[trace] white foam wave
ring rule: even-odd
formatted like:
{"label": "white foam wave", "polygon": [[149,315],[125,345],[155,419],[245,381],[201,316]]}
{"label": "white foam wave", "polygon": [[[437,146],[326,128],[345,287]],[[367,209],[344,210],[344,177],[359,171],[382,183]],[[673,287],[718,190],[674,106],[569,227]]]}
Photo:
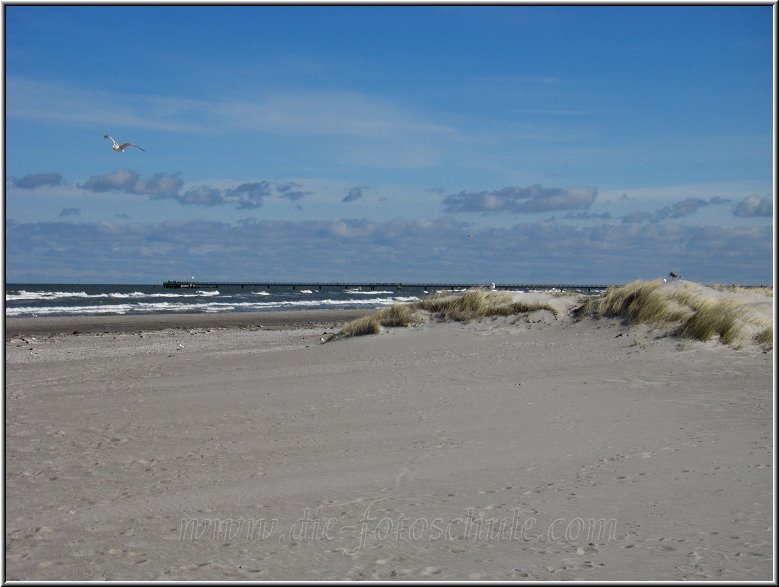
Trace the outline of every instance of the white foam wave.
{"label": "white foam wave", "polygon": [[6,307],[6,317],[25,316],[42,316],[55,314],[72,315],[113,314],[125,314],[137,305],[125,304],[115,304],[117,305],[103,306],[99,305],[91,306],[67,306],[29,307],[16,307],[14,308]]}
{"label": "white foam wave", "polygon": [[381,295],[381,294],[385,295],[395,293],[392,291],[378,291],[380,290],[370,291],[354,290],[346,289],[345,293],[361,295]]}
{"label": "white foam wave", "polygon": [[246,302],[242,301],[228,302],[204,302],[194,303],[170,301],[128,303],[124,304],[102,305],[6,307],[6,317],[60,315],[71,315],[122,314],[135,313],[200,312],[258,311],[269,310],[327,307],[337,307],[344,308],[353,307],[390,305],[397,302],[415,300],[416,298],[384,298],[356,299],[339,300],[335,299],[311,300],[285,300],[262,302]]}
{"label": "white foam wave", "polygon": [[5,297],[6,301],[41,301],[72,298],[95,299],[126,299],[149,298],[175,298],[198,297],[210,297],[220,295],[219,291],[198,291],[194,293],[147,293],[138,291],[127,293],[119,292],[115,292],[95,294],[89,294],[83,291],[79,292],[45,291],[32,292],[24,290],[20,290],[15,293],[6,293]]}
{"label": "white foam wave", "polygon": [[93,297],[105,297],[122,299],[125,298],[137,298],[150,297],[155,295],[159,295],[166,296],[171,294],[147,294],[143,292],[139,292],[135,292],[127,293],[118,293],[98,294],[94,294]]}
{"label": "white foam wave", "polygon": [[76,297],[80,298],[85,297],[91,297],[85,292],[58,292],[60,291],[52,292],[47,291],[39,292],[31,292],[24,290],[19,290],[16,294],[6,293],[6,301],[44,300],[49,299],[69,298]]}

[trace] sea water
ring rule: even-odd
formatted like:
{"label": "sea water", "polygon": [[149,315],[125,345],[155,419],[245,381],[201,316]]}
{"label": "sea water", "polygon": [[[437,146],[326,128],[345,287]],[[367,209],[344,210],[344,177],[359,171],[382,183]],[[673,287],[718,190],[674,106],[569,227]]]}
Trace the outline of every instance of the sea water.
{"label": "sea water", "polygon": [[399,302],[415,300],[425,295],[421,288],[377,288],[323,287],[319,289],[316,285],[303,287],[277,286],[266,287],[250,286],[222,286],[217,289],[167,289],[161,285],[29,284],[9,284],[5,288],[5,317],[109,315],[123,315],[165,313],[199,313],[320,309],[377,308]]}

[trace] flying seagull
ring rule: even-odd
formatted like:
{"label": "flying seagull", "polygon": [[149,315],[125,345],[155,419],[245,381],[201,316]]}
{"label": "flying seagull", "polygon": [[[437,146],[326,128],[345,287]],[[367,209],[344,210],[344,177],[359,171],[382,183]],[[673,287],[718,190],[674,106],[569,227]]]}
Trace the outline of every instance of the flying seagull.
{"label": "flying seagull", "polygon": [[139,149],[145,152],[145,150],[137,145],[127,142],[120,145],[109,135],[105,134],[103,138],[111,140],[113,150],[120,152],[124,152],[126,148],[131,146]]}
{"label": "flying seagull", "polygon": [[672,279],[680,278],[682,277],[681,274],[674,272],[673,271],[669,273],[669,277]]}

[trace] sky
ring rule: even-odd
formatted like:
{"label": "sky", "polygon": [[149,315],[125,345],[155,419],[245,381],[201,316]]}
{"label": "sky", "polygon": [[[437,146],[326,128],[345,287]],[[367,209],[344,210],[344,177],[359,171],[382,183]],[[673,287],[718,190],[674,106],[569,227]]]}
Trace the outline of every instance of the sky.
{"label": "sky", "polygon": [[[159,283],[167,279],[254,280],[428,281],[609,284],[666,276],[670,270],[702,282],[759,284],[773,281],[773,6],[251,6],[62,6],[4,5],[5,110],[5,276],[8,283]],[[141,146],[114,153],[105,135]]]}

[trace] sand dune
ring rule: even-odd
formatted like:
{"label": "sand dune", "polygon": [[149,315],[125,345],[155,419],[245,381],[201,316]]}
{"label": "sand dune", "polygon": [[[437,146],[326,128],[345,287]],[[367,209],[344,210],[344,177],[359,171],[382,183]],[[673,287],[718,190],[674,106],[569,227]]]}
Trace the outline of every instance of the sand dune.
{"label": "sand dune", "polygon": [[625,326],[620,319],[576,320],[566,313],[574,306],[555,298],[566,312],[490,318],[463,323],[430,321],[411,328],[392,328],[377,336],[319,342],[332,326],[286,330],[193,326],[180,316],[179,328],[98,332],[76,335],[10,332],[6,342],[6,578],[12,580],[314,580],[318,579],[391,580],[772,580],[773,567],[772,355],[753,344],[737,350],[714,341],[679,340],[647,325]]}

